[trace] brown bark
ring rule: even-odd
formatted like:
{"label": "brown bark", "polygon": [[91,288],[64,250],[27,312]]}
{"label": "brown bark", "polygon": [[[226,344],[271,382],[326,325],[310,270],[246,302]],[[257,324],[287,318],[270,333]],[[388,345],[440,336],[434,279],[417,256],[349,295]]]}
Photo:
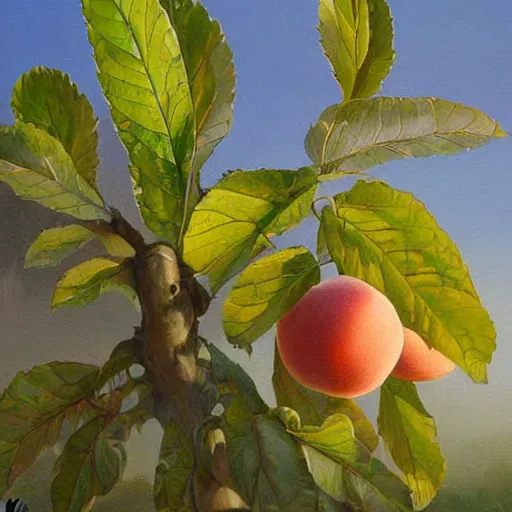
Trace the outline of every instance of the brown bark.
{"label": "brown bark", "polygon": [[232,510],[247,510],[242,500],[228,485],[229,465],[225,443],[215,446],[211,467],[206,467],[200,459],[202,450],[199,433],[202,424],[209,414],[203,407],[197,383],[199,372],[204,371],[196,363],[198,347],[197,317],[205,313],[208,304],[204,291],[193,277],[191,271],[179,262],[173,249],[163,244],[154,244],[138,250],[135,260],[135,270],[142,313],[143,361],[153,386],[154,413],[156,417],[164,428],[171,422],[177,425],[195,455],[196,469],[192,483],[196,512],[216,512]]}

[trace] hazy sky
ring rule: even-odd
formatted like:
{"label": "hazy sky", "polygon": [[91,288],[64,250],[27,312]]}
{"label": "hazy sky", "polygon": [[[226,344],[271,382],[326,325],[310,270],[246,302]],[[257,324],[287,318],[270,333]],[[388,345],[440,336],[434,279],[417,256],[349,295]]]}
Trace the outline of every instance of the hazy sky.
{"label": "hazy sky", "polygon": [[[512,188],[512,139],[505,139],[460,156],[400,161],[379,167],[373,174],[400,189],[411,191],[422,200],[460,247],[484,304],[488,307],[497,327],[499,348],[489,372],[491,384],[477,387],[459,372],[439,382],[420,386],[427,409],[436,416],[452,479],[478,479],[492,465],[512,456],[512,351],[511,294],[512,212],[510,204]],[[210,186],[225,169],[294,168],[309,163],[302,146],[305,133],[324,108],[342,98],[318,43],[316,1],[277,2],[269,0],[204,0],[212,16],[220,20],[235,55],[238,79],[233,128],[227,140],[219,147],[203,173],[204,184]],[[434,96],[474,106],[499,119],[504,129],[512,131],[512,77],[510,28],[512,24],[510,0],[432,0],[428,2],[389,0],[395,21],[397,61],[381,93],[390,96]],[[17,200],[1,185],[0,264],[0,288],[1,354],[13,365],[0,376],[0,387],[5,386],[17,370],[57,358],[82,359],[100,364],[118,340],[128,337],[137,318],[122,298],[108,297],[85,310],[68,310],[46,317],[52,283],[61,270],[18,272],[25,250],[39,230],[49,226],[41,212]],[[17,77],[35,65],[56,66],[69,74],[90,99],[100,119],[109,116],[99,88],[78,0],[0,0],[0,120],[10,122],[9,97]],[[270,399],[272,337],[268,336],[257,345],[251,362],[243,353],[235,356],[252,373],[266,398]],[[133,213],[127,173],[113,177],[104,167],[100,177],[108,197]],[[149,442],[154,457],[159,443],[153,426],[133,445],[136,451],[130,474],[147,471],[150,465],[145,446]],[[314,243],[315,222],[310,221],[285,238],[291,244]],[[210,340],[222,339],[218,307],[212,310],[204,325]],[[347,182],[330,182],[322,192],[333,193],[346,188]],[[102,157],[109,162],[118,149],[102,145]],[[362,401],[372,416],[375,411],[374,395]],[[21,233],[17,229],[24,218],[29,222]]]}

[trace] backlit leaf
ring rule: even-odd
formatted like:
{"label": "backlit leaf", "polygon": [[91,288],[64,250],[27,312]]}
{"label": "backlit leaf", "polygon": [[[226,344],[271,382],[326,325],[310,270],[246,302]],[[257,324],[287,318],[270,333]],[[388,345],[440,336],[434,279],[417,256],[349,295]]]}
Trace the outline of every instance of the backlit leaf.
{"label": "backlit leaf", "polygon": [[97,190],[96,179],[96,172],[99,161],[97,156],[98,136],[97,131],[98,121],[86,96],[80,93],[77,86],[72,82],[69,76],[58,70],[42,67],[36,67],[20,77],[13,90],[11,105],[17,120],[26,123],[32,123],[38,128],[42,129],[60,141],[74,163],[77,173],[83,177],[91,187]]}
{"label": "backlit leaf", "polygon": [[374,451],[379,443],[379,439],[372,424],[367,418],[362,410],[354,400],[328,396],[308,389],[297,382],[290,374],[284,366],[275,346],[274,359],[274,370],[272,381],[278,405],[292,408],[299,413],[303,425],[320,426],[330,415],[341,414],[349,417],[353,425],[356,437],[370,452]]}
{"label": "backlit leaf", "polygon": [[435,98],[399,98],[380,97],[371,99],[360,99],[328,107],[321,115],[317,123],[309,129],[306,139],[306,151],[313,162],[321,167],[321,173],[326,178],[332,178],[345,173],[358,173],[392,160],[414,157],[426,157],[434,155],[451,155],[482,146],[492,139],[507,136],[499,124],[480,111],[463,105]]}
{"label": "backlit leaf", "polygon": [[455,244],[441,228],[422,203],[411,194],[396,190],[384,183],[359,181],[350,191],[336,195],[337,215],[328,206],[323,210],[322,219],[323,228],[328,234],[327,245],[339,272],[362,279],[385,294],[395,306],[403,324],[416,332],[428,343],[456,363],[476,382],[487,382],[486,364],[490,363],[496,344],[496,332],[488,313],[481,303],[466,266]]}
{"label": "backlit leaf", "polygon": [[25,268],[38,267],[46,267],[58,265],[67,257],[84,247],[94,238],[94,234],[86,228],[79,225],[71,225],[67,226],[49,229],[42,231],[36,240],[30,247],[25,258]]}
{"label": "backlit leaf", "polygon": [[162,4],[169,14],[180,44],[190,86],[195,116],[196,146],[193,167],[197,180],[199,171],[218,143],[228,134],[232,120],[235,79],[233,56],[218,21],[210,19],[207,11],[200,2],[189,0],[160,0]]}
{"label": "backlit leaf", "polygon": [[118,289],[135,303],[137,297],[134,273],[129,261],[119,263],[103,258],[95,258],[84,262],[66,272],[57,284],[52,297],[51,310],[65,306],[84,306],[94,301],[101,295],[113,289]]}
{"label": "backlit leaf", "polygon": [[[197,272],[208,275],[211,287],[215,293],[223,284],[246,266],[250,257],[255,257],[253,250],[262,236],[267,238],[281,234],[298,224],[309,215],[311,203],[317,187],[317,177],[314,169],[309,167],[297,170],[278,170],[237,171],[229,174],[209,191],[196,207],[192,215],[190,224],[184,239],[184,261]],[[261,251],[266,245],[260,244]]]}
{"label": "backlit leaf", "polygon": [[332,66],[334,74],[342,89],[345,101],[355,98],[369,97],[379,91],[382,82],[389,72],[396,56],[393,49],[393,31],[391,15],[386,0],[357,0],[353,1],[339,0],[321,0],[319,7],[319,29],[321,36],[321,42],[326,55]]}
{"label": "backlit leaf", "polygon": [[224,305],[223,316],[223,324],[228,341],[242,347],[247,347],[271,328],[279,319],[283,315],[296,304],[311,286],[320,283],[320,269],[313,255],[304,246],[282,250],[253,263],[243,271],[230,293]]}
{"label": "backlit leaf", "polygon": [[116,420],[111,423],[103,416],[98,416],[83,426],[69,438],[62,453],[56,462],[54,470],[55,475],[51,487],[51,495],[54,512],[81,512],[84,506],[89,503],[95,496],[107,495],[121,478],[126,464],[126,454],[123,444],[112,437],[109,429],[114,428]]}
{"label": "backlit leaf", "polygon": [[412,512],[413,506],[410,497],[410,491],[397,475],[391,472],[379,459],[373,457],[368,463],[338,463],[333,460],[311,446],[304,444],[302,448],[310,471],[317,485],[328,495],[339,503],[351,503],[357,511],[402,512]]}
{"label": "backlit leaf", "polygon": [[93,238],[98,238],[103,244],[110,255],[118,257],[130,257],[136,254],[134,250],[123,238],[116,234],[98,226],[90,229],[80,225],[70,225],[66,226],[43,230],[30,247],[25,258],[25,268],[38,267],[46,267],[55,266],[60,263],[67,257],[86,246]]}
{"label": "backlit leaf", "polygon": [[18,124],[12,127],[0,126],[0,180],[9,184],[17,195],[23,199],[34,201],[50,209],[84,220],[110,220],[110,215],[106,210],[99,195],[77,172],[71,159],[60,142],[43,131],[29,124]]}
{"label": "backlit leaf", "polygon": [[59,438],[63,421],[69,420],[78,415],[85,406],[84,400],[94,392],[99,369],[95,366],[69,362],[55,362],[38,366],[27,372],[19,372],[0,397],[0,496],[13,484],[13,482],[29,468],[44,449],[53,446]]}
{"label": "backlit leaf", "polygon": [[288,430],[291,434],[302,442],[314,448],[336,462],[350,462],[355,463],[358,459],[358,444],[354,434],[354,429],[352,423],[348,417],[342,414],[335,414],[330,416],[319,426],[304,425],[298,430]]}
{"label": "backlit leaf", "polygon": [[414,384],[390,377],[381,388],[378,422],[379,431],[395,463],[405,475],[406,482],[411,490],[415,509],[422,510],[432,501],[443,482],[445,474],[445,463],[437,439],[437,431],[434,420],[427,412],[421,402]]}
{"label": "backlit leaf", "polygon": [[99,71],[98,76],[109,105],[117,130],[130,158],[135,195],[144,221],[151,230],[177,246],[181,228],[199,197],[199,190],[189,180],[195,147],[195,131],[194,108],[185,65],[177,36],[165,11],[157,0],[83,0],[83,11],[87,22],[89,39],[94,49],[95,58]]}

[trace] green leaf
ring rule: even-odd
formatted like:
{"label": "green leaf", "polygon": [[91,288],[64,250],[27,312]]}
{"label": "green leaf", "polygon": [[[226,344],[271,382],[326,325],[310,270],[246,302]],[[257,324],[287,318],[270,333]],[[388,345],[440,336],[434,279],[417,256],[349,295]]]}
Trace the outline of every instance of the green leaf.
{"label": "green leaf", "polygon": [[119,290],[135,303],[137,298],[136,285],[133,269],[129,260],[119,263],[103,258],[95,258],[84,262],[66,272],[57,284],[52,297],[51,310],[65,306],[84,306],[94,301],[101,295],[113,289]]}
{"label": "green leaf", "polygon": [[193,165],[195,176],[198,181],[198,172],[218,144],[228,133],[232,122],[235,79],[233,56],[218,22],[210,19],[207,11],[201,3],[188,0],[160,0],[163,6],[169,14],[178,38],[189,81],[195,116],[196,148]]}
{"label": "green leaf", "polygon": [[99,367],[79,363],[65,362],[54,362],[48,364],[37,366],[27,372],[19,372],[0,397],[0,496],[13,484],[13,482],[29,468],[44,449],[52,446],[58,441],[63,421],[79,416],[85,405],[84,400],[94,392]]}
{"label": "green leaf", "polygon": [[59,264],[67,257],[86,246],[93,238],[98,238],[103,244],[111,256],[128,258],[135,255],[135,250],[120,236],[103,228],[96,226],[90,229],[80,225],[69,225],[67,226],[43,230],[35,241],[30,247],[25,258],[25,268],[39,267],[37,268],[55,266]]}
{"label": "green leaf", "polygon": [[74,163],[77,173],[84,178],[93,189],[97,190],[96,173],[99,161],[97,156],[98,136],[97,131],[98,121],[89,102],[84,94],[81,94],[68,75],[58,70],[42,67],[36,67],[20,77],[13,90],[11,105],[16,119],[24,123],[31,123],[60,141]]}
{"label": "green leaf", "polygon": [[292,308],[309,289],[320,281],[320,269],[313,255],[305,247],[296,247],[283,250],[258,260],[243,271],[230,293],[224,304],[223,315],[223,324],[227,339],[231,343],[246,348],[271,328],[288,310]]}
{"label": "green leaf", "polygon": [[84,506],[89,503],[94,497],[108,494],[121,478],[126,464],[126,454],[123,444],[112,438],[109,429],[113,427],[104,416],[99,416],[83,426],[69,438],[61,455],[57,460],[54,470],[55,475],[51,487],[51,495],[54,512],[82,512]]}
{"label": "green leaf", "polygon": [[34,201],[50,209],[84,220],[110,220],[110,214],[106,211],[101,197],[77,172],[71,159],[60,142],[43,131],[29,124],[17,124],[12,127],[0,126],[0,180],[9,184],[16,194],[23,199]]}
{"label": "green leaf", "polygon": [[98,378],[97,389],[101,389],[108,381],[123,371],[128,370],[133,365],[138,363],[137,357],[135,351],[142,350],[136,346],[141,342],[134,339],[130,339],[119,343],[112,352],[109,358],[102,367],[99,373]]}
{"label": "green leaf", "polygon": [[319,426],[304,425],[298,430],[291,430],[287,427],[287,431],[302,442],[314,448],[336,462],[341,463],[345,462],[354,463],[358,461],[359,449],[358,444],[354,434],[354,428],[349,417],[342,414],[335,414],[330,416]]}
{"label": "green leaf", "polygon": [[186,512],[192,509],[190,489],[192,475],[195,467],[194,453],[191,452],[190,445],[187,439],[183,439],[174,424],[170,424],[165,430],[160,450],[159,461],[156,469],[154,485],[154,497],[156,509],[163,512]]}
{"label": "green leaf", "polygon": [[173,246],[177,247],[182,226],[199,197],[199,190],[189,180],[195,147],[195,133],[194,110],[187,74],[178,39],[167,14],[157,0],[82,0],[84,16],[87,22],[89,39],[94,49],[95,58],[99,71],[99,80],[110,106],[113,119],[120,137],[129,154],[135,195],[144,221],[154,233],[167,239]]}
{"label": "green leaf", "polygon": [[359,181],[350,191],[336,196],[337,216],[330,207],[324,209],[322,217],[323,229],[328,233],[327,242],[330,253],[340,272],[364,280],[385,294],[395,306],[403,324],[418,333],[424,340],[456,363],[476,382],[487,382],[486,364],[490,363],[496,344],[496,333],[488,312],[483,307],[458,249],[421,202],[411,194],[396,190],[384,183]]}
{"label": "green leaf", "polygon": [[414,157],[426,157],[434,155],[451,155],[482,146],[492,139],[507,136],[499,124],[480,111],[463,105],[435,98],[399,98],[380,97],[372,99],[360,99],[332,106],[323,111],[317,123],[311,127],[307,135],[305,144],[308,155],[321,169],[321,173],[326,180],[346,173],[358,173],[392,160]]}
{"label": "green leaf", "polygon": [[224,431],[226,435],[230,470],[237,491],[253,511],[276,510],[294,512],[301,510],[316,510],[318,499],[316,487],[298,450],[296,444],[280,422],[265,415],[256,415],[241,421],[228,424]]}
{"label": "green leaf", "polygon": [[413,503],[416,510],[420,510],[426,507],[436,495],[443,482],[445,474],[445,461],[442,455],[437,439],[437,431],[434,420],[427,412],[421,402],[414,384],[390,377],[381,388],[378,422],[379,431],[395,463],[404,474],[407,483],[412,492]]}
{"label": "green leaf", "polygon": [[276,346],[274,356],[274,370],[272,381],[278,405],[293,408],[300,416],[302,423],[306,425],[319,426],[330,416],[340,414],[348,416],[352,422],[357,439],[372,453],[380,442],[372,424],[367,418],[362,410],[354,400],[328,396],[308,389],[297,382],[284,367]]}
{"label": "green leaf", "polygon": [[260,396],[254,383],[250,376],[246,373],[240,365],[233,362],[220,350],[214,344],[208,343],[206,347],[211,358],[210,367],[212,375],[219,388],[219,393],[227,395],[236,400],[239,409],[243,409],[246,417],[257,414],[264,414],[268,411],[268,407]]}
{"label": "green leaf", "polygon": [[355,98],[369,97],[378,92],[384,79],[388,74],[395,60],[395,53],[393,49],[393,33],[392,20],[389,8],[385,0],[357,0],[349,2],[342,0],[321,0],[319,7],[319,29],[321,36],[321,43],[334,71],[334,75],[342,88],[345,101]]}
{"label": "green leaf", "polygon": [[229,174],[211,189],[196,207],[192,215],[189,227],[184,239],[184,261],[197,272],[208,275],[214,293],[224,284],[246,266],[250,258],[257,255],[252,251],[257,243],[262,251],[266,246],[261,243],[262,237],[268,238],[279,235],[298,224],[309,215],[311,203],[317,187],[317,175],[313,168],[307,167],[297,170],[277,170],[236,171]]}
{"label": "green leaf", "polygon": [[310,471],[317,485],[327,494],[336,501],[341,503],[346,502],[351,503],[358,510],[363,510],[385,512],[410,512],[412,508],[409,490],[399,477],[387,469],[380,460],[373,458],[367,463],[346,463],[340,464],[305,443],[302,447]]}
{"label": "green leaf", "polygon": [[67,226],[49,229],[42,231],[36,240],[30,247],[25,258],[25,268],[57,266],[60,263],[67,257],[86,246],[94,237],[94,234],[88,229],[79,225],[71,225]]}

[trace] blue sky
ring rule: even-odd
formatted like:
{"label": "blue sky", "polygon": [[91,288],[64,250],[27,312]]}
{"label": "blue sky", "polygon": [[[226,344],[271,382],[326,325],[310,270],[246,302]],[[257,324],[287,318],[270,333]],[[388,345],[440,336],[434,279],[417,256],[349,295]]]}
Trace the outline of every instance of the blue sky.
{"label": "blue sky", "polygon": [[[460,453],[460,444],[490,438],[496,433],[508,433],[510,442],[493,451],[486,443],[481,455],[487,464],[512,454],[512,415],[510,402],[512,355],[511,294],[512,213],[510,196],[512,189],[512,139],[503,139],[478,150],[452,157],[409,160],[387,164],[372,173],[400,189],[411,191],[424,202],[461,249],[485,305],[489,308],[497,326],[499,349],[490,370],[490,386],[475,386],[460,373],[422,388],[427,406],[437,417],[443,443],[453,467],[463,468],[467,461]],[[309,163],[302,146],[305,133],[325,107],[341,100],[341,94],[318,42],[316,1],[276,2],[272,0],[204,0],[212,16],[220,20],[235,55],[238,79],[234,121],[231,133],[206,166],[203,177],[205,185],[211,185],[225,169],[294,168]],[[509,0],[493,0],[492,4],[478,0],[431,0],[427,2],[389,0],[395,22],[397,61],[381,92],[390,96],[434,96],[471,105],[500,120],[505,130],[512,131],[512,68],[510,64],[512,13]],[[0,2],[0,119],[10,123],[9,100],[12,87],[19,75],[37,64],[59,68],[68,73],[89,97],[100,119],[109,115],[98,84],[78,0],[4,0]],[[234,357],[254,372],[259,382],[268,391],[271,338],[266,338],[257,349],[251,363],[239,354]],[[120,185],[103,172],[101,178],[111,197],[126,198],[128,177]],[[302,243],[306,236],[313,242],[315,224],[310,222],[285,238],[292,244]],[[346,183],[330,182],[323,191],[332,194],[346,188]],[[221,330],[212,311],[208,326],[218,334]]]}

